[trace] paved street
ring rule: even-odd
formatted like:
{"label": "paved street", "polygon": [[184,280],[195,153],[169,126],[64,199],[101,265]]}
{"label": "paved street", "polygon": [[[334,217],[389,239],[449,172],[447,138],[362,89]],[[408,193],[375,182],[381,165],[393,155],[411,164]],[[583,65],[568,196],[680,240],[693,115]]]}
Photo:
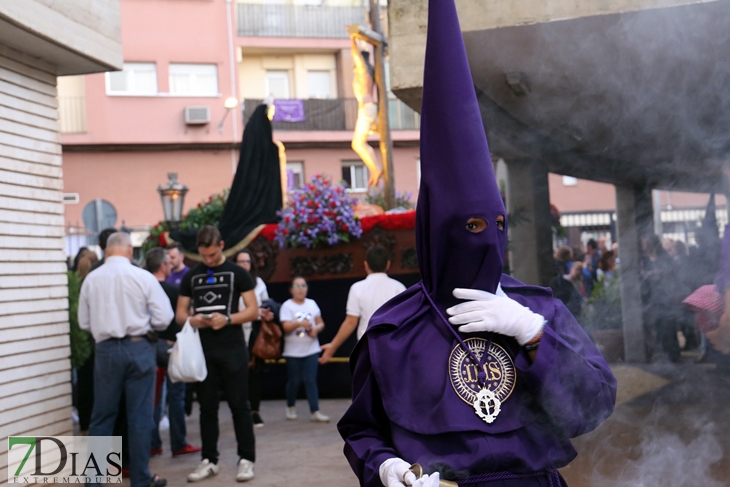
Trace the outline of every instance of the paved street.
{"label": "paved street", "polygon": [[[265,427],[256,429],[257,459],[255,468],[256,478],[249,484],[253,487],[318,487],[327,486],[338,487],[357,486],[357,481],[342,453],[343,442],[336,430],[336,423],[349,405],[349,400],[320,400],[321,410],[333,419],[329,424],[310,423],[308,406],[306,400],[297,401],[298,421],[287,421],[284,416],[285,400],[263,401],[261,413],[266,423]],[[238,459],[230,412],[226,404],[222,402],[220,411],[221,435],[218,448],[221,453],[220,472],[217,477],[199,482],[200,487],[230,486],[235,483],[236,463]],[[193,470],[200,460],[199,454],[170,458],[168,432],[163,432],[163,443],[165,450],[164,455],[151,459],[151,471],[168,479],[168,486],[186,485],[186,475]],[[198,414],[196,409],[187,420],[188,438],[191,443],[200,445]]]}
{"label": "paved street", "polygon": [[[618,406],[613,416],[593,433],[574,440],[580,456],[562,472],[571,487],[719,487],[730,485],[730,458],[722,452],[730,452],[730,416],[725,412],[730,400],[730,385],[725,377],[713,370],[712,366],[693,364],[688,356],[682,366],[660,365],[633,367],[620,365],[612,367],[619,380]],[[297,406],[300,419],[294,423],[284,420],[284,401],[265,401],[261,407],[266,426],[257,430],[257,446],[256,479],[249,485],[257,487],[355,487],[357,482],[342,454],[342,444],[334,424],[348,406],[348,400],[322,400],[322,410],[334,419],[329,425],[309,423],[306,401],[299,401]],[[223,403],[221,418],[221,472],[216,478],[201,482],[201,487],[230,486],[234,481],[236,456],[234,439],[228,407]],[[165,431],[165,455],[151,460],[151,470],[165,477],[171,486],[186,485],[185,477],[199,461],[198,454],[174,459],[169,456],[167,435]],[[197,411],[188,420],[189,440],[199,445]]]}

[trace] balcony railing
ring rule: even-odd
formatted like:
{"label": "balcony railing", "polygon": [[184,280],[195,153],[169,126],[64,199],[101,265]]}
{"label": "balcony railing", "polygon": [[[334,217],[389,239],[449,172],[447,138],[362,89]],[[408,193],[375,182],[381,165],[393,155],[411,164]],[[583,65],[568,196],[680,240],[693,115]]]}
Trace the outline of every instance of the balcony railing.
{"label": "balcony railing", "polygon": [[[275,130],[317,131],[321,130],[330,131],[353,131],[357,120],[358,105],[357,99],[303,99],[305,120],[301,122],[280,122],[272,124]],[[420,126],[420,115],[398,99],[389,99],[389,124],[391,130],[418,130]],[[248,120],[262,100],[246,99],[243,107],[244,124]]]}
{"label": "balcony railing", "polygon": [[338,7],[295,5],[270,5],[239,3],[237,7],[237,23],[239,36],[254,37],[288,37],[311,38],[347,38],[346,25],[364,22],[364,9],[360,7]]}
{"label": "balcony railing", "polygon": [[63,96],[58,98],[59,104],[59,121],[61,133],[86,133],[86,127],[85,97],[79,97]]}

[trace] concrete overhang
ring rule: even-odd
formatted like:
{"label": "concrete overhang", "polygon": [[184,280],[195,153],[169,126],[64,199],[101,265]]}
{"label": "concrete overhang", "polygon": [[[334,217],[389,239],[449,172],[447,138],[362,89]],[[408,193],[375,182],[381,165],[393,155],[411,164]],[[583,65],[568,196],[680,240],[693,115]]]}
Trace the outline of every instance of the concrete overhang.
{"label": "concrete overhang", "polygon": [[53,0],[0,0],[0,44],[41,59],[56,67],[58,75],[83,74],[121,69],[123,64],[121,37],[121,21],[119,0],[65,0],[61,2]]}
{"label": "concrete overhang", "polygon": [[[531,0],[487,2],[461,0],[457,2],[473,78],[492,152],[506,159],[535,159],[544,161],[552,172],[616,184],[628,184],[706,192],[718,187],[721,161],[730,153],[730,1],[697,2],[608,0],[604,2],[540,2]],[[420,108],[427,1],[416,0],[392,0],[390,7],[392,88],[411,108]]]}

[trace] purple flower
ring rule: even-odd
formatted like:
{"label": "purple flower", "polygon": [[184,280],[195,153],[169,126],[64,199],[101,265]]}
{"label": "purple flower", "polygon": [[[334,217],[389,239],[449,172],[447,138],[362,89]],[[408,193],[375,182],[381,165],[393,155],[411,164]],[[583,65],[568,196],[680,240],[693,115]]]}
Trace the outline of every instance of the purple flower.
{"label": "purple flower", "polygon": [[281,219],[277,230],[276,239],[280,246],[315,248],[350,241],[351,237],[359,238],[362,234],[360,223],[354,214],[355,201],[346,194],[347,186],[344,182],[333,188],[329,179],[321,175],[315,175],[308,184],[301,189],[293,192],[288,206],[279,212]]}

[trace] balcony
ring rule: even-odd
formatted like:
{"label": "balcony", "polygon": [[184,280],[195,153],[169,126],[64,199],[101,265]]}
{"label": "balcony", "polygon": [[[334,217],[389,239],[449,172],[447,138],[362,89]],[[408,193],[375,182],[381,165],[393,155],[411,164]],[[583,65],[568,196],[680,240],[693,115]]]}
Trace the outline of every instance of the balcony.
{"label": "balcony", "polygon": [[339,7],[296,5],[271,5],[238,3],[237,8],[237,17],[238,35],[244,37],[322,38],[341,39],[347,39],[348,35],[345,28],[349,24],[364,22],[364,9],[360,7]]}
{"label": "balcony", "polygon": [[[303,99],[305,120],[301,122],[281,122],[272,124],[275,130],[294,131],[353,131],[357,120],[358,102],[353,98],[344,99]],[[420,115],[398,99],[389,99],[389,124],[391,130],[418,130],[420,126]],[[248,99],[244,101],[243,111],[244,123],[248,121],[257,106],[261,104],[263,100]]]}
{"label": "balcony", "polygon": [[86,133],[86,127],[85,97],[81,96],[58,96],[59,108],[58,107],[59,115],[60,133]]}

